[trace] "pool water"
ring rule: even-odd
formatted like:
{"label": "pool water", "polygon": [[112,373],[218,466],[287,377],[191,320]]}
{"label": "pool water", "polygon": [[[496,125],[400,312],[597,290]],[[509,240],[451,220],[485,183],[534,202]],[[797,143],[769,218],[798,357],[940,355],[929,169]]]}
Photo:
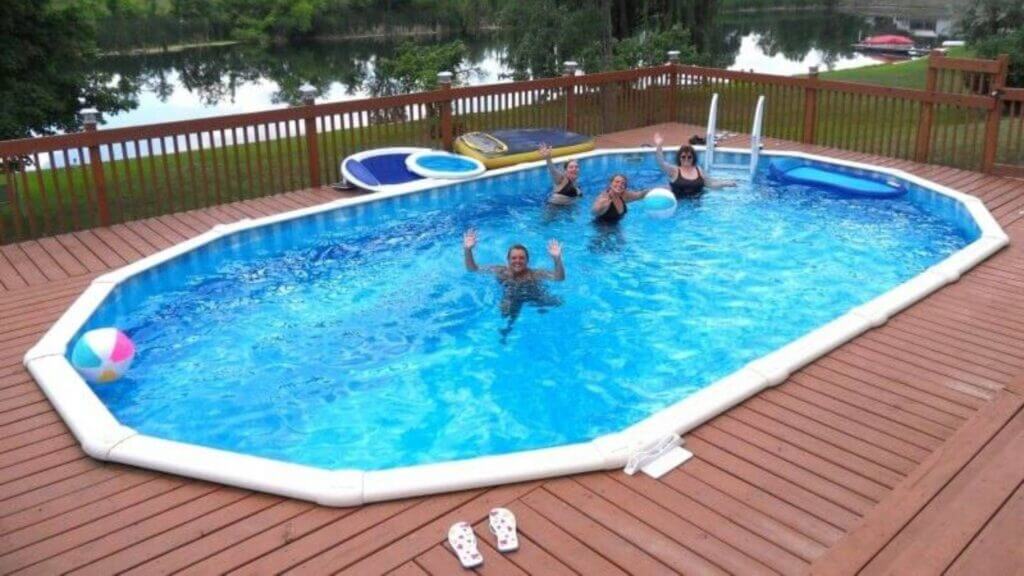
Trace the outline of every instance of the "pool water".
{"label": "pool water", "polygon": [[[616,230],[594,227],[588,205],[614,172],[627,173],[633,190],[666,184],[651,154],[583,159],[580,172],[586,204],[563,209],[546,206],[551,181],[541,167],[237,233],[124,282],[85,327],[115,325],[127,331],[139,350],[131,373],[117,383],[92,387],[121,423],[153,436],[326,468],[378,469],[534,449],[582,441],[625,428],[916,275],[967,244],[972,233],[914,204],[911,195],[897,199],[850,198],[802,186],[784,186],[739,172],[714,174],[738,179],[738,185],[680,203],[673,218],[651,219],[637,203]],[[531,266],[550,267],[547,239],[562,241],[567,281],[548,284],[512,318],[503,288],[492,275],[468,273],[463,267],[462,234],[469,227],[478,229],[477,263],[503,263],[507,246],[519,242],[529,247]]]}

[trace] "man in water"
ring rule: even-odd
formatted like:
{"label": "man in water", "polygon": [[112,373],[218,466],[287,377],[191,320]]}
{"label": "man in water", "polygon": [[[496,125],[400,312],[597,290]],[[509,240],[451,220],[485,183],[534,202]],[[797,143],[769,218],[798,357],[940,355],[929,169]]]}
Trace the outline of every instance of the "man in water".
{"label": "man in water", "polygon": [[[507,252],[507,262],[506,266],[490,265],[483,267],[485,271],[494,273],[504,287],[504,293],[501,305],[502,315],[508,319],[508,325],[501,331],[503,343],[510,331],[524,304],[531,303],[543,307],[561,304],[559,300],[546,292],[541,282],[543,280],[563,281],[565,277],[561,245],[556,239],[548,242],[548,252],[552,259],[554,266],[553,270],[532,269],[528,267],[529,255],[525,246],[517,244],[510,247]],[[464,262],[468,271],[477,272],[482,269],[475,261],[473,250],[477,242],[477,232],[471,228],[464,234]]]}

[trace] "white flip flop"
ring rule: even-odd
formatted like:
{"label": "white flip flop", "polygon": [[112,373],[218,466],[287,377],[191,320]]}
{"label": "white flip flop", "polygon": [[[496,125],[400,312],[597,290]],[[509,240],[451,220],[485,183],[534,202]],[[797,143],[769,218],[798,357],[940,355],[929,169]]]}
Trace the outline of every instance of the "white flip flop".
{"label": "white flip flop", "polygon": [[489,524],[491,532],[497,537],[497,547],[500,552],[509,552],[517,550],[519,546],[518,538],[516,528],[516,519],[513,513],[509,510],[505,508],[495,508],[490,511],[489,518]]}
{"label": "white flip flop", "polygon": [[467,569],[473,568],[483,563],[483,558],[478,549],[475,535],[471,526],[466,522],[458,522],[450,527],[448,534],[448,539],[449,543],[456,554],[462,566]]}

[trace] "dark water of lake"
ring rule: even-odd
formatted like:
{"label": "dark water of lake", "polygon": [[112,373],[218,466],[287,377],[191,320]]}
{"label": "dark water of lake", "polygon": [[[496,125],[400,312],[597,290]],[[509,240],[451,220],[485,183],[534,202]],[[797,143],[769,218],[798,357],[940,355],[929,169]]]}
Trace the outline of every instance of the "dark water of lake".
{"label": "dark water of lake", "polygon": [[[248,44],[190,49],[174,53],[103,57],[100,69],[136,79],[140,84],[137,108],[105,119],[107,128],[256,111],[282,107],[298,101],[298,88],[307,81],[319,89],[318,101],[337,101],[366,97],[365,81],[373,74],[375,59],[394,53],[398,42],[356,40],[299,46],[262,48]],[[718,16],[711,40],[715,57],[723,67],[784,75],[805,73],[811,65],[825,70],[844,69],[879,63],[876,57],[855,52],[850,45],[864,37],[881,33],[900,32],[907,24],[891,17],[875,17],[828,11],[779,12],[727,14]],[[503,62],[505,48],[497,35],[466,40],[468,54],[458,78],[461,84],[481,84],[508,81],[509,70]],[[933,38],[935,25],[926,24],[918,45],[930,45],[942,38]]]}

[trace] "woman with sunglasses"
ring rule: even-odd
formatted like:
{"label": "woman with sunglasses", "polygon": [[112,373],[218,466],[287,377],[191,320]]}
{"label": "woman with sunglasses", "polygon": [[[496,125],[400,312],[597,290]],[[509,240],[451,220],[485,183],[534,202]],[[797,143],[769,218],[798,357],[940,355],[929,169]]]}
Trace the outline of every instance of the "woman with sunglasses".
{"label": "woman with sunglasses", "polygon": [[691,145],[682,145],[676,155],[676,166],[665,161],[662,145],[663,139],[659,132],[653,136],[656,149],[656,159],[661,169],[670,178],[670,188],[677,199],[690,198],[695,198],[701,195],[705,188],[732,186],[736,183],[729,181],[712,181],[710,177],[705,177],[696,163],[696,153]]}

